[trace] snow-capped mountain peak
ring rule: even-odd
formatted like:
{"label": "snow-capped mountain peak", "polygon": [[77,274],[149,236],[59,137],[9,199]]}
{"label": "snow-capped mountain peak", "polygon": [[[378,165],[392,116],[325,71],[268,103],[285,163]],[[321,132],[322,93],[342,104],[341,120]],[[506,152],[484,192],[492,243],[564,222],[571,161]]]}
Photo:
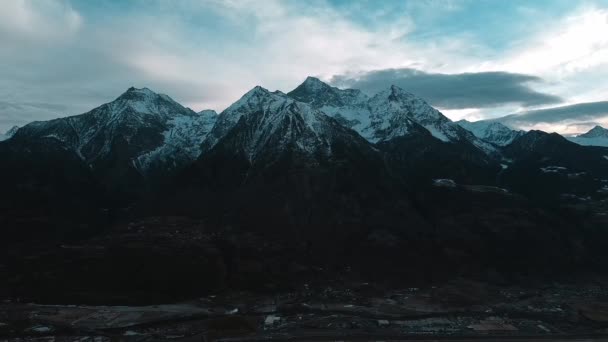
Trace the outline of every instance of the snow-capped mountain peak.
{"label": "snow-capped mountain peak", "polygon": [[293,101],[280,92],[272,92],[260,86],[256,86],[245,94],[238,100],[223,111],[220,116],[220,121],[230,121],[233,125],[238,121],[243,114],[258,110],[263,110],[285,105],[285,102]]}
{"label": "snow-capped mountain peak", "polygon": [[228,119],[234,123],[238,122],[241,116],[253,113],[260,111],[265,112],[271,112],[295,102],[295,101],[279,92],[272,92],[260,86],[256,86],[220,114],[222,122]]}
{"label": "snow-capped mountain peak", "polygon": [[586,133],[580,135],[577,137],[586,138],[608,138],[608,129],[606,129],[598,125],[595,126],[595,127],[590,130]]}
{"label": "snow-capped mountain peak", "polygon": [[576,143],[580,145],[595,146],[601,146],[608,147],[608,130],[600,126],[596,126],[590,130],[586,133],[579,135],[575,137],[568,137],[569,140]]}
{"label": "snow-capped mountain peak", "polygon": [[367,100],[367,96],[359,90],[353,89],[340,89],[329,85],[314,77],[309,76],[303,83],[287,94],[291,97],[299,101],[311,104],[313,107],[318,108],[324,107],[331,108],[357,107],[364,106]]}
{"label": "snow-capped mountain peak", "polygon": [[202,149],[204,151],[211,149],[229,130],[234,127],[243,116],[258,112],[273,112],[296,101],[279,92],[271,92],[260,86],[256,86],[245,94],[238,100],[227,108],[219,115],[216,123],[204,142]]}
{"label": "snow-capped mountain peak", "polygon": [[482,141],[451,121],[421,98],[393,84],[370,98],[359,90],[353,89],[341,89],[332,87],[313,77],[309,77],[299,86],[287,94],[296,100],[307,103],[339,121],[343,125],[353,129],[370,142],[375,143],[389,140],[396,137],[409,135],[426,129],[436,138],[445,142],[468,140],[489,154],[496,150],[489,144]]}
{"label": "snow-capped mountain peak", "polygon": [[182,106],[167,95],[163,94],[158,94],[148,88],[138,88],[130,87],[129,89],[113,101],[105,105],[114,115],[119,115],[125,113],[134,112],[140,114],[148,114],[160,116],[168,118],[177,115],[194,115],[194,112]]}
{"label": "snow-capped mountain peak", "polygon": [[308,76],[301,86],[305,88],[307,90],[311,92],[325,91],[332,88],[332,87],[322,81],[316,77]]}
{"label": "snow-capped mountain peak", "polygon": [[272,92],[257,86],[219,115],[217,123],[203,144],[203,150],[208,151],[213,147],[218,144],[233,151],[240,151],[251,163],[262,155],[281,153],[288,150],[310,156],[317,155],[330,155],[332,143],[335,134],[347,134],[356,137],[355,133],[343,127],[336,121],[309,104],[298,101],[280,92]]}
{"label": "snow-capped mountain peak", "polygon": [[445,142],[458,140],[462,138],[458,127],[442,114],[421,98],[406,91],[394,85],[378,93],[369,100],[368,105],[372,114],[372,124],[371,129],[377,133],[373,133],[377,141],[388,140],[401,135],[406,135],[408,131],[405,127],[414,127],[413,123],[420,125],[428,130],[434,137]]}
{"label": "snow-capped mountain peak", "polygon": [[497,121],[483,120],[472,122],[465,120],[461,120],[456,122],[459,125],[472,133],[477,137],[494,144],[501,146],[505,146],[509,144],[518,137],[522,136],[525,132],[517,130],[514,130]]}
{"label": "snow-capped mountain peak", "polygon": [[138,89],[131,87],[113,101],[102,105],[84,114],[51,120],[31,123],[18,130],[15,137],[23,143],[34,140],[53,139],[61,143],[65,148],[74,151],[90,168],[106,167],[109,160],[126,169],[134,168],[141,174],[147,174],[152,170],[166,170],[175,169],[196,159],[200,153],[200,145],[215,122],[216,116],[215,112],[206,112],[199,114],[179,104],[166,95],[158,94],[147,88]]}
{"label": "snow-capped mountain peak", "polygon": [[381,102],[387,99],[395,110],[400,110],[407,111],[410,116],[424,125],[426,122],[439,120],[443,122],[447,122],[451,121],[421,98],[413,94],[408,92],[397,86],[392,85],[387,89],[380,92],[373,97],[369,102],[376,103]]}
{"label": "snow-capped mountain peak", "polygon": [[258,111],[251,114],[251,116],[244,119],[249,132],[241,142],[242,147],[248,155],[250,161],[255,159],[261,152],[267,149],[279,150],[287,148],[290,144],[301,150],[310,152],[315,151],[318,147],[323,146],[322,151],[327,151],[329,146],[325,136],[327,132],[323,129],[325,121],[330,119],[322,113],[313,109],[308,105],[287,99],[282,106],[269,106],[262,112]]}
{"label": "snow-capped mountain peak", "polygon": [[290,97],[298,101],[306,103],[330,116],[334,118],[344,126],[348,127],[364,135],[364,129],[370,125],[370,114],[367,106],[368,96],[359,90],[351,89],[341,89],[328,85],[316,78],[312,77],[308,77],[302,84],[287,94]]}

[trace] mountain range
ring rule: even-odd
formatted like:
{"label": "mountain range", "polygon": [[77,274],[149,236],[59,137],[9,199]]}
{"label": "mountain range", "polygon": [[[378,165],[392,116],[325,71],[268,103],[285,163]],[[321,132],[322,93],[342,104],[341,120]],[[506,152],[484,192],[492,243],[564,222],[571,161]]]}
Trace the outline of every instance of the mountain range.
{"label": "mountain range", "polygon": [[[514,145],[520,146],[522,141],[536,141],[538,134],[552,136],[546,133],[513,130],[497,121],[453,122],[422,99],[395,86],[389,86],[371,97],[356,89],[339,89],[309,76],[303,83],[288,93],[272,92],[257,86],[219,114],[209,110],[198,113],[184,107],[167,96],[147,89],[130,88],[115,100],[83,114],[41,122],[35,122],[10,130],[0,148],[6,150],[4,159],[28,163],[31,159],[46,160],[49,156],[31,156],[36,150],[30,146],[46,145],[79,165],[73,169],[82,169],[111,198],[134,200],[147,191],[156,192],[160,184],[170,185],[192,167],[211,164],[216,168],[225,156],[217,157],[219,150],[231,155],[231,160],[247,166],[246,174],[253,173],[250,169],[267,168],[286,156],[309,165],[333,165],[338,153],[351,153],[382,161],[384,172],[411,188],[434,179],[452,179],[460,183],[498,185],[505,170],[522,156],[508,154]],[[587,133],[571,139],[579,144],[590,145],[608,138],[608,131],[598,126]],[[26,166],[5,165],[6,173]],[[20,183],[10,182],[9,189]],[[231,180],[237,185],[244,180]],[[208,162],[213,156],[218,162]],[[603,162],[601,157],[593,163]],[[226,176],[232,172],[221,172]]]}
{"label": "mountain range", "polygon": [[[287,94],[256,86],[219,114],[212,111],[195,112],[152,90],[131,88],[111,102],[80,115],[27,124],[0,143],[0,189],[0,212],[6,241],[37,236],[42,232],[61,238],[89,227],[86,234],[99,234],[101,221],[156,215],[199,217],[207,226],[230,231],[238,241],[253,234],[264,241],[315,251],[314,256],[361,265],[373,270],[388,256],[404,259],[443,260],[444,272],[470,272],[469,267],[484,268],[491,259],[503,269],[526,268],[569,267],[583,260],[603,264],[597,253],[605,247],[596,243],[605,234],[595,228],[608,223],[608,147],[579,145],[555,133],[515,131],[497,122],[453,122],[422,99],[391,84],[371,97],[356,89],[337,89],[311,76]],[[576,139],[604,139],[607,131],[599,127]],[[422,271],[430,261],[419,263]]]}
{"label": "mountain range", "polygon": [[525,132],[520,130],[514,130],[499,122],[493,121],[486,121],[482,120],[474,122],[470,122],[466,120],[461,120],[456,122],[459,125],[472,133],[479,138],[499,146],[505,146],[509,144],[519,137],[525,134]]}
{"label": "mountain range", "polygon": [[590,130],[586,133],[578,135],[574,137],[568,137],[569,140],[578,144],[588,146],[601,146],[608,147],[608,130],[600,126],[596,126]]}

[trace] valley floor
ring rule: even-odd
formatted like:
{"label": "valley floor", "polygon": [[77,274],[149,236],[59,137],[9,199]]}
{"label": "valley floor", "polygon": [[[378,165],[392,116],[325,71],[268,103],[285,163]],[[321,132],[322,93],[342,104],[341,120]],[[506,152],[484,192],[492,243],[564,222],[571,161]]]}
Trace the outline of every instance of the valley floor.
{"label": "valley floor", "polygon": [[465,280],[457,280],[438,287],[389,289],[367,283],[335,284],[316,289],[305,283],[299,289],[274,295],[234,291],[172,304],[132,306],[41,305],[20,303],[15,299],[5,300],[0,306],[0,341],[159,341],[163,340],[188,341],[310,340],[439,340],[450,341],[485,340],[508,341],[565,340],[602,341],[608,336],[608,279],[595,279],[575,283],[525,287],[499,286]]}

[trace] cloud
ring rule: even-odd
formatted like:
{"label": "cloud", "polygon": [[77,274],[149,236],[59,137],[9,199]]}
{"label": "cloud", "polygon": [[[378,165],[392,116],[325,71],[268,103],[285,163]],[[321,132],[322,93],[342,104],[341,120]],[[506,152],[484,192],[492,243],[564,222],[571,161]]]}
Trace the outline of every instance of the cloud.
{"label": "cloud", "polygon": [[[589,7],[574,11],[580,5],[565,1],[566,9],[558,14],[543,4],[525,4],[539,11],[524,18],[511,9],[519,5],[508,2],[497,4],[444,0],[384,2],[382,6],[373,1],[356,2],[272,0],[189,0],[109,1],[37,0],[0,1],[0,101],[21,106],[0,111],[0,131],[10,128],[2,120],[18,121],[23,124],[30,120],[77,114],[112,100],[130,86],[147,87],[169,95],[177,101],[196,110],[209,108],[220,111],[257,84],[272,89],[290,90],[311,74],[326,80],[339,74],[346,80],[374,74],[374,70],[400,72],[407,81],[419,80],[422,91],[406,86],[410,90],[427,98],[437,106],[459,110],[476,105],[461,114],[480,118],[516,112],[523,106],[538,106],[557,102],[560,95],[567,103],[602,101],[608,89],[605,54],[593,53],[595,46],[604,51],[603,10]],[[50,110],[28,106],[32,102],[63,105],[65,110]],[[562,37],[581,50],[575,53],[560,45],[562,40],[551,37]],[[568,70],[555,77],[550,73],[553,68]],[[441,92],[429,95],[434,86]],[[565,57],[575,59],[564,65]],[[577,35],[586,35],[578,42]]]}
{"label": "cloud", "polygon": [[330,82],[336,86],[356,88],[372,94],[386,88],[390,85],[396,85],[424,98],[433,105],[442,108],[453,109],[495,107],[507,104],[517,104],[525,107],[543,105],[561,102],[559,97],[552,95],[538,92],[529,87],[530,83],[541,82],[540,78],[529,75],[500,72],[487,72],[452,74],[429,73],[414,69],[404,68],[380,70],[364,73],[353,77],[346,75],[337,75],[332,77]]}
{"label": "cloud", "polygon": [[14,0],[10,1],[5,1],[0,4],[0,36],[3,39],[11,39],[28,40],[39,42],[49,39],[61,38],[70,35],[79,30],[82,25],[82,17],[66,1],[46,0],[31,1],[25,0]]}
{"label": "cloud", "polygon": [[[18,1],[0,4],[0,18],[23,18],[14,21],[15,25],[1,24],[2,48],[0,54],[0,100],[16,104],[34,101],[63,104],[68,108],[62,115],[78,114],[113,99],[130,86],[147,87],[169,95],[179,102],[196,110],[207,109],[222,110],[257,84],[272,89],[291,89],[309,75],[327,77],[347,70],[372,69],[387,65],[396,66],[423,60],[422,55],[408,52],[424,50],[410,47],[402,39],[412,28],[408,17],[369,28],[350,21],[323,1],[316,2],[314,6],[303,6],[297,2],[275,1],[150,1],[144,7],[138,2],[84,2],[75,7],[63,0]],[[29,111],[21,114],[16,109],[0,114],[22,119],[24,124],[31,116]],[[456,42],[443,46],[447,50],[463,51],[462,46]],[[438,47],[432,46],[426,50],[435,51]]]}
{"label": "cloud", "polygon": [[558,77],[564,77],[577,72],[608,65],[608,9],[597,8],[590,6],[583,6],[572,14],[551,23],[547,23],[547,27],[536,35],[516,46],[515,52],[507,54],[507,59],[495,65],[508,70],[514,70],[527,73],[548,73]]}
{"label": "cloud", "polygon": [[598,124],[608,128],[608,101],[584,103],[536,110],[527,111],[520,113],[508,115],[500,118],[494,119],[512,127],[528,130],[533,129],[539,129],[549,131],[556,131],[566,134],[574,134],[583,132]]}
{"label": "cloud", "polygon": [[557,95],[566,99],[568,104],[604,101],[608,92],[608,21],[608,9],[605,1],[586,1],[581,3],[573,2],[565,2],[571,8],[562,15],[542,20],[534,19],[546,11],[550,11],[552,7],[536,8],[527,25],[538,26],[536,30],[511,41],[507,49],[494,58],[478,63],[472,63],[467,71],[477,72],[492,70],[503,70],[516,73],[534,74],[546,81],[538,86],[536,90]]}
{"label": "cloud", "polygon": [[63,105],[50,103],[45,103],[29,102],[17,103],[5,101],[0,101],[0,128],[1,126],[0,133],[16,125],[20,126],[27,122],[39,120],[46,120],[55,118],[55,117],[64,115],[67,109],[67,107]]}
{"label": "cloud", "polygon": [[528,111],[522,113],[509,115],[502,118],[499,120],[515,123],[554,123],[573,119],[584,121],[597,119],[608,115],[608,101],[602,101],[600,102],[584,103],[543,109]]}

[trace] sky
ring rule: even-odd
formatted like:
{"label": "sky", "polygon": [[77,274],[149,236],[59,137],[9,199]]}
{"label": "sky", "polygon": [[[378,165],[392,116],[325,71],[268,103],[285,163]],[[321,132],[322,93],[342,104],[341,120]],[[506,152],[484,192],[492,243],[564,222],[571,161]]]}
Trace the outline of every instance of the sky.
{"label": "sky", "polygon": [[573,134],[583,132],[597,124],[608,127],[608,0],[408,0],[312,0],[308,1],[288,0],[97,0],[0,0],[0,132],[33,121],[79,114],[114,99],[131,86],[146,87],[169,96],[194,110],[214,109],[219,112],[256,85],[288,92],[310,76],[315,76],[335,86],[358,88],[370,94],[394,84],[422,97],[453,120],[476,120],[506,117],[505,122],[513,127]]}

